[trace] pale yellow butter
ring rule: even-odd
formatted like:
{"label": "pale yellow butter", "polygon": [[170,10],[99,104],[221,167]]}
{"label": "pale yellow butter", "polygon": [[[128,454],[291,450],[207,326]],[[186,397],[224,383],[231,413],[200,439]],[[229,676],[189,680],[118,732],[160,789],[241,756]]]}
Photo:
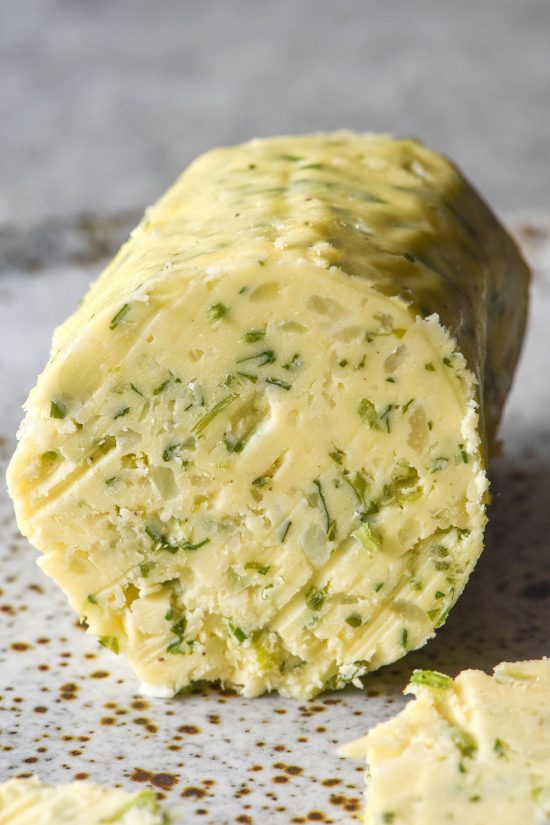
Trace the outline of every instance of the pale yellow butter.
{"label": "pale yellow butter", "polygon": [[486,493],[485,452],[493,437],[519,350],[524,324],[528,273],[514,245],[472,189],[449,162],[417,143],[377,135],[330,134],[263,140],[208,153],[193,164],[148,215],[90,291],[76,313],[55,333],[51,358],[30,397],[8,478],[21,530],[44,553],[39,565],[56,580],[105,646],[128,657],[148,692],[169,696],[196,679],[221,680],[252,696],[273,689],[298,698],[341,686],[423,644],[443,621],[463,588],[482,547]]}
{"label": "pale yellow butter", "polygon": [[29,779],[12,779],[0,785],[0,825],[109,825],[168,825],[171,821],[167,812],[160,811],[154,791],[147,791],[131,794],[119,789],[108,788],[87,782],[74,782],[69,784],[54,786],[44,784],[34,777]]}
{"label": "pale yellow butter", "polygon": [[397,717],[376,727],[364,738],[342,748],[341,755],[368,758],[366,825],[450,825],[543,825],[550,822],[550,660],[545,660],[499,664],[492,677],[478,670],[465,670],[454,679],[431,671],[415,671],[406,691],[416,696]]}

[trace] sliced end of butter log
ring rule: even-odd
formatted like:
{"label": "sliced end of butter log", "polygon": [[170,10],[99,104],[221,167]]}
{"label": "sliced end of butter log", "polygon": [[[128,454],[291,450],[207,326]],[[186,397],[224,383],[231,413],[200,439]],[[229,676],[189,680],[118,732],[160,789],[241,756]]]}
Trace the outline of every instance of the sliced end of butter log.
{"label": "sliced end of butter log", "polygon": [[0,785],[0,823],[6,825],[41,825],[46,822],[55,825],[104,825],[109,822],[115,825],[169,825],[171,820],[167,812],[161,811],[154,791],[143,791],[131,794],[120,789],[108,788],[87,782],[77,782],[56,786],[44,785],[35,777],[27,779],[12,779]]}
{"label": "sliced end of butter log", "polygon": [[196,680],[220,680],[250,696],[272,689],[297,698],[340,687],[422,645],[443,622],[463,588],[482,547],[487,489],[485,462],[519,351],[525,321],[528,272],[515,246],[473,190],[448,161],[417,143],[379,136],[339,133],[255,141],[201,156],[149,213],[70,319],[56,331],[51,358],[29,398],[8,480],[21,530],[44,554],[38,563],[61,587],[103,645],[128,657],[147,691],[169,696]]}
{"label": "sliced end of butter log", "polygon": [[368,759],[367,802],[364,821],[367,825],[440,825],[447,822],[468,825],[485,825],[490,822],[506,825],[543,825],[550,815],[550,659],[498,664],[492,677],[478,670],[463,671],[455,680],[435,671],[415,670],[406,691],[417,696],[399,715],[371,730],[366,737],[339,749],[342,756]]}

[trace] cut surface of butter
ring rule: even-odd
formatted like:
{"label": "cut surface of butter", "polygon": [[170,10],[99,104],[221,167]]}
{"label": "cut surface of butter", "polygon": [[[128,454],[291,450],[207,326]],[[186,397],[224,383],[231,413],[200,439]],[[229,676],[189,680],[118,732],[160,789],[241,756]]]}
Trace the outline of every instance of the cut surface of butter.
{"label": "cut surface of butter", "polygon": [[365,825],[486,825],[489,821],[502,825],[541,825],[550,822],[550,659],[498,664],[492,677],[478,670],[465,670],[454,679],[433,671],[414,671],[407,691],[417,696],[398,716],[372,729],[366,737],[343,747],[340,752],[343,756],[366,757],[369,765]]}
{"label": "cut surface of butter", "polygon": [[422,645],[443,622],[463,588],[482,548],[487,488],[485,461],[519,352],[525,319],[528,272],[515,246],[474,191],[449,162],[416,142],[379,136],[333,133],[261,140],[210,152],[198,159],[152,209],[93,287],[79,308],[55,333],[51,358],[29,398],[8,480],[21,530],[44,553],[39,564],[62,588],[104,646],[127,655],[148,692],[168,696],[196,680],[220,680],[251,696],[270,689],[299,698],[344,685]]}
{"label": "cut surface of butter", "polygon": [[28,779],[12,779],[0,785],[0,825],[85,825],[154,825],[169,825],[170,819],[167,813],[161,811],[153,791],[143,791],[131,794],[119,789],[108,788],[87,782],[76,782],[55,787],[41,783],[37,777]]}

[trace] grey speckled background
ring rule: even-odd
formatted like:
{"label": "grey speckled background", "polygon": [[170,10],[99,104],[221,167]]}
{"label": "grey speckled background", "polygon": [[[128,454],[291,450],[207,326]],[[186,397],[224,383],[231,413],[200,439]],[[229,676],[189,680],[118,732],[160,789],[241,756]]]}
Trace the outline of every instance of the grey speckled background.
{"label": "grey speckled background", "polygon": [[215,689],[170,701],[140,699],[128,667],[82,632],[57,589],[34,566],[35,553],[17,533],[6,492],[0,490],[0,778],[36,772],[46,781],[66,781],[79,776],[136,789],[147,783],[165,794],[180,823],[353,823],[361,804],[363,766],[337,759],[334,748],[395,711],[403,702],[400,692],[413,666],[435,667],[453,674],[467,665],[489,669],[500,660],[547,655],[550,617],[550,387],[548,354],[550,350],[550,4],[545,0],[337,0],[204,0],[200,2],[5,0],[0,8],[0,473],[11,454],[22,401],[46,358],[52,328],[66,316],[147,203],[154,199],[196,153],[210,146],[263,134],[345,126],[416,134],[456,158],[501,213],[508,215],[535,270],[529,335],[503,427],[505,454],[492,468],[494,498],[486,550],[465,593],[438,638],[426,648],[367,680],[365,691],[345,691],[303,705],[269,696],[252,702]]}

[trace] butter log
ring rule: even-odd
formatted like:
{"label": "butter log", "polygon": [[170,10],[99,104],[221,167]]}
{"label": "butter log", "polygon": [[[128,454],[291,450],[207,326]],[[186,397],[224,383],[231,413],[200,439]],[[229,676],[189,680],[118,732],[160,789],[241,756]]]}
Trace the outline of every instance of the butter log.
{"label": "butter log", "polygon": [[43,554],[39,562],[105,646],[128,657],[146,690],[167,697],[196,680],[219,680],[251,696],[270,690],[301,698],[344,685],[424,644],[445,621],[482,549],[487,493],[486,462],[520,349],[526,315],[528,270],[513,242],[469,184],[449,161],[412,140],[342,132],[260,140],[200,156],[147,215],[71,317],[55,332],[50,360],[30,396],[8,477],[20,529]]}
{"label": "butter log", "polygon": [[369,764],[367,802],[364,821],[366,825],[441,825],[445,823],[484,825],[490,821],[503,825],[543,825],[550,815],[550,660],[498,664],[492,677],[476,669],[464,671],[454,680],[440,673],[422,670],[414,671],[407,691],[417,696],[398,716],[372,729],[366,737],[341,748],[342,756],[367,757]]}

